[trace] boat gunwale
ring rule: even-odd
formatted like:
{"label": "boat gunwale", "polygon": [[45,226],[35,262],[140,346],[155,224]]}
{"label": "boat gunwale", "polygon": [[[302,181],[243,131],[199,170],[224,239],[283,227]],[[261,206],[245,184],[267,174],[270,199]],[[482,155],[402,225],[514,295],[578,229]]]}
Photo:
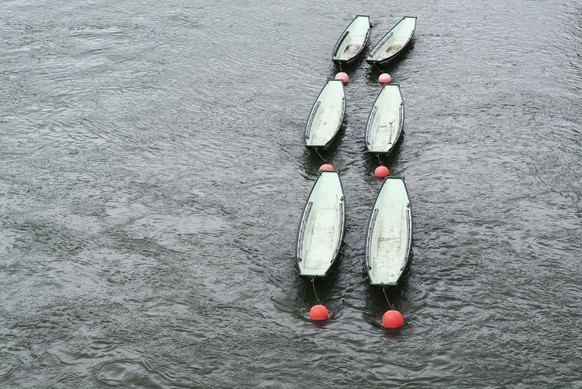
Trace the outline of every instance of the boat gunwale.
{"label": "boat gunwale", "polygon": [[[341,179],[340,172],[334,169],[335,170],[324,170],[320,172],[309,193],[303,210],[301,222],[298,229],[296,241],[296,263],[300,277],[318,278],[322,278],[326,277],[329,270],[337,259],[342,244],[345,226],[345,193]],[[340,209],[342,217],[340,224],[340,233],[337,246],[334,252],[334,255],[326,272],[322,275],[302,275],[301,273],[300,262],[304,261],[300,256],[300,248],[299,244],[304,240],[300,236],[304,228],[304,223],[306,222],[305,213],[310,202],[311,196],[316,187],[319,180],[323,175],[323,174],[333,173],[337,174],[338,179],[340,186],[341,195],[340,204]],[[311,212],[311,206],[308,211]]]}
{"label": "boat gunwale", "polygon": [[[340,37],[336,43],[332,52],[332,61],[339,64],[349,64],[355,61],[361,54],[365,48],[368,44],[370,39],[370,29],[372,25],[370,21],[370,17],[371,16],[367,15],[360,14],[355,16],[342,33]],[[347,59],[343,59],[335,58],[337,56],[337,52],[343,41],[349,34],[350,29],[356,20],[361,17],[364,17],[368,19],[369,26],[366,32],[366,36],[362,43],[362,46],[355,55]]]}
{"label": "boat gunwale", "polygon": [[[343,123],[345,115],[345,87],[342,80],[331,79],[327,81],[321,89],[309,112],[305,129],[304,134],[304,139],[306,143],[306,147],[311,148],[325,148],[334,140],[338,133]],[[322,104],[320,98],[326,87],[333,82],[340,82],[342,86],[342,111],[340,115],[341,119],[337,127],[328,142],[323,145],[308,145],[307,142],[308,137],[311,133],[311,125],[313,120],[312,115],[315,116],[314,110],[318,104]]]}
{"label": "boat gunwale", "polygon": [[[412,247],[413,225],[412,204],[404,176],[387,176],[384,180],[381,188],[377,195],[376,199],[374,203],[373,210],[369,218],[368,225],[368,235],[366,238],[365,257],[366,271],[368,275],[369,283],[372,286],[386,287],[387,286],[396,286],[400,281],[405,271],[406,266],[408,265]],[[407,246],[405,260],[403,269],[394,283],[384,284],[386,283],[373,283],[370,273],[371,269],[370,264],[370,244],[373,227],[372,222],[375,221],[375,216],[377,208],[376,205],[385,184],[388,179],[399,179],[403,184],[408,202],[406,208],[407,213],[408,229],[409,235],[407,241]]]}
{"label": "boat gunwale", "polygon": [[[366,152],[374,154],[387,154],[391,152],[400,139],[404,126],[405,110],[404,101],[399,83],[392,83],[390,84],[385,84],[377,95],[369,115],[365,133],[365,142]],[[378,107],[377,104],[379,99],[384,91],[386,87],[394,87],[394,86],[398,88],[399,93],[401,102],[400,107],[401,115],[400,113],[399,127],[395,142],[392,145],[387,151],[378,152],[369,150],[369,137],[370,129],[371,122],[369,121],[374,119]],[[371,118],[372,114],[374,114],[374,118]]]}
{"label": "boat gunwale", "polygon": [[[371,64],[385,65],[400,55],[406,49],[413,38],[416,30],[416,24],[417,16],[403,16],[387,33],[383,35],[379,42],[373,47],[370,53],[366,59],[367,62]],[[390,33],[398,27],[400,23],[408,18],[412,18],[415,20],[415,24],[406,42],[398,52],[388,57],[381,60],[376,60],[372,59],[372,53],[384,43],[384,39],[389,36]]]}

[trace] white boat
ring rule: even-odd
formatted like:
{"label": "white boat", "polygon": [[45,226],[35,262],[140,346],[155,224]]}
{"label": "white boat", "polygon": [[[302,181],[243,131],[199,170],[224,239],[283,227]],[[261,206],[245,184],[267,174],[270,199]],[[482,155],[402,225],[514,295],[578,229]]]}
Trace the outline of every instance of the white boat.
{"label": "white boat", "polygon": [[370,27],[371,26],[369,16],[365,15],[357,15],[352,21],[340,37],[337,42],[332,53],[332,60],[337,63],[348,63],[353,62],[364,49],[368,42]]}
{"label": "white boat", "polygon": [[344,194],[338,171],[322,171],[312,189],[301,219],[297,242],[297,258],[300,275],[306,277],[324,277],[337,257],[340,249],[344,231],[345,213]]}
{"label": "white boat", "polygon": [[366,59],[368,63],[383,65],[388,63],[400,54],[406,47],[412,39],[416,26],[416,17],[406,16],[401,19],[380,41],[371,51]]}
{"label": "white boat", "polygon": [[366,145],[367,151],[374,153],[386,153],[390,152],[397,142],[401,134],[404,121],[404,106],[400,89],[399,84],[386,84],[377,97],[370,113],[366,130]]}
{"label": "white boat", "polygon": [[412,233],[412,217],[410,200],[403,177],[389,176],[385,179],[375,203],[369,224],[366,243],[366,264],[371,285],[384,286],[393,286],[397,284],[406,266],[411,251]]}
{"label": "white boat", "polygon": [[320,93],[311,110],[307,123],[305,133],[305,138],[306,146],[311,147],[324,147],[328,145],[338,132],[341,126],[343,120],[345,109],[345,94],[342,80],[329,80]]}

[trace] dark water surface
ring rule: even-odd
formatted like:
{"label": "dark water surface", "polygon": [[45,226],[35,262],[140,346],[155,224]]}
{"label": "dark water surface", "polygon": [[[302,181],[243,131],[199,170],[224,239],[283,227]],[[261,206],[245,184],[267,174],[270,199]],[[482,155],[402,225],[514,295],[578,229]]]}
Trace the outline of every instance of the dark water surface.
{"label": "dark water surface", "polygon": [[[341,0],[335,2],[165,1],[1,1],[0,10],[0,388],[146,388],[467,387],[582,387],[582,265],[582,4],[577,0],[456,1],[452,0],[391,3]],[[302,135],[308,112],[323,84],[337,72],[330,59],[335,41],[357,13],[372,16],[372,45],[405,14],[419,17],[414,43],[402,60],[386,69],[401,86],[406,108],[405,132],[397,151],[385,160],[394,174],[405,175],[414,211],[413,258],[402,284],[387,294],[407,320],[401,331],[385,332],[379,319],[388,306],[380,291],[369,288],[364,266],[365,227],[381,182],[370,175],[379,162],[364,153],[364,126],[378,89],[378,71],[363,61],[348,73],[346,127],[324,157],[340,170],[346,196],[346,229],[341,253],[328,279],[317,283],[319,297],[333,315],[324,326],[313,325],[305,316],[316,300],[309,283],[299,278],[294,259],[295,240],[301,212],[322,160],[305,149]]]}

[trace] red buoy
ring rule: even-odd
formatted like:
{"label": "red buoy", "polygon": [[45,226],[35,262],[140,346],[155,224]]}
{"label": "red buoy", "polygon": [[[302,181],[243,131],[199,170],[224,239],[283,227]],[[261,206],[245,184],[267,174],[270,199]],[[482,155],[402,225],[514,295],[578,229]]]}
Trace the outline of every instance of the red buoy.
{"label": "red buoy", "polygon": [[335,75],[335,79],[337,80],[341,80],[343,83],[343,84],[347,85],[350,81],[348,74],[344,72],[340,72]]}
{"label": "red buoy", "polygon": [[329,316],[329,313],[327,308],[323,305],[319,304],[314,306],[310,309],[309,315],[309,319],[313,321],[320,321],[327,320]]}
{"label": "red buoy", "polygon": [[382,318],[382,324],[384,328],[391,329],[395,329],[400,328],[404,325],[404,320],[402,314],[398,311],[394,310],[390,310],[385,312]]}
{"label": "red buoy", "polygon": [[389,175],[389,170],[387,167],[383,166],[379,166],[375,169],[374,174],[374,176],[379,178],[383,178]]}
{"label": "red buoy", "polygon": [[326,171],[331,171],[335,170],[333,166],[330,164],[323,164],[319,169],[320,172],[325,170]]}
{"label": "red buoy", "polygon": [[383,73],[379,76],[378,80],[380,84],[386,84],[391,82],[392,81],[392,77],[388,74],[387,73]]}

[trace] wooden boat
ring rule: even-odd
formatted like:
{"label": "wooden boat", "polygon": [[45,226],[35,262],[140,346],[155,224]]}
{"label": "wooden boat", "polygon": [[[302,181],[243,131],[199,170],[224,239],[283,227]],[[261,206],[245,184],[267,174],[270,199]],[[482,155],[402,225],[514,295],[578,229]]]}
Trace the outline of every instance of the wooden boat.
{"label": "wooden boat", "polygon": [[390,152],[397,142],[401,134],[404,121],[404,106],[400,89],[399,84],[386,84],[377,97],[370,113],[366,130],[366,145],[367,151],[374,153],[386,153]]}
{"label": "wooden boat", "polygon": [[329,80],[320,93],[311,110],[307,123],[305,131],[305,138],[306,146],[311,147],[324,147],[328,145],[338,132],[342,124],[345,110],[345,94],[342,80]]}
{"label": "wooden boat", "polygon": [[412,218],[410,201],[403,177],[391,176],[385,178],[384,182],[375,203],[369,224],[366,243],[366,264],[371,285],[384,286],[392,286],[397,284],[406,266],[411,251],[412,233]]}
{"label": "wooden boat", "polygon": [[340,37],[337,42],[332,53],[332,60],[337,63],[348,63],[353,62],[364,49],[367,44],[369,39],[370,23],[369,16],[365,15],[358,15],[352,21]]}
{"label": "wooden boat", "polygon": [[411,40],[414,34],[416,26],[416,17],[406,16],[401,19],[381,40],[372,50],[366,59],[368,63],[383,65],[388,63],[400,54],[406,47]]}
{"label": "wooden boat", "polygon": [[338,171],[322,171],[312,189],[303,213],[299,229],[296,253],[300,275],[307,277],[324,277],[338,255],[343,237],[345,217],[344,195]]}

